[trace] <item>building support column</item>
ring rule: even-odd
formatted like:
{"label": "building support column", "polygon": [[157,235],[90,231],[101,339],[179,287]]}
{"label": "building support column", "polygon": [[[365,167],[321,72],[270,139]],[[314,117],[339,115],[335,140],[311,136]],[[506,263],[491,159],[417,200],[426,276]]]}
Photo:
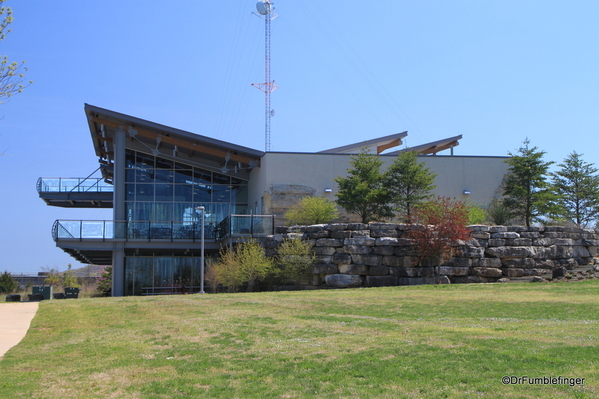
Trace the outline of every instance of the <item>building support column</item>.
{"label": "building support column", "polygon": [[[114,144],[113,147],[114,151],[113,190],[113,213],[114,229],[115,233],[120,232],[126,233],[126,227],[124,224],[126,218],[125,195],[126,191],[125,181],[126,149],[126,133],[122,126],[115,130]],[[112,258],[113,263],[112,282],[112,296],[124,296],[124,291],[125,260],[124,257],[124,241],[116,240]],[[117,237],[123,239],[126,237]]]}
{"label": "building support column", "polygon": [[[125,283],[124,279],[125,271],[125,259],[124,250],[114,248],[112,255],[112,296],[115,297],[120,296],[124,296],[124,287]],[[121,242],[117,245],[123,246]]]}

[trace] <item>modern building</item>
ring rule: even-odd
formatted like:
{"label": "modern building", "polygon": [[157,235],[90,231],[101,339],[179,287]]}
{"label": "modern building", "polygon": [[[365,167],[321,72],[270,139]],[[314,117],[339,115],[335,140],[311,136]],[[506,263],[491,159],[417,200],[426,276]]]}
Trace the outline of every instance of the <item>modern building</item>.
{"label": "modern building", "polygon": [[[304,195],[313,195],[334,198],[337,188],[334,178],[345,175],[350,166],[351,154],[355,154],[365,147],[380,155],[386,163],[392,162],[398,152],[382,153],[401,145],[406,132],[315,153],[263,152],[140,119],[86,104],[85,109],[94,148],[99,160],[100,177],[74,178],[39,178],[37,186],[39,195],[48,205],[66,207],[113,208],[113,220],[89,221],[56,221],[53,227],[53,238],[59,247],[83,263],[113,265],[113,296],[173,293],[182,291],[197,292],[201,289],[201,264],[202,252],[208,258],[217,255],[221,247],[247,237],[273,234],[275,225],[281,224],[284,212]],[[488,204],[497,193],[507,169],[505,157],[453,156],[453,148],[460,143],[461,135],[409,149],[420,152],[422,161],[436,173],[436,194],[463,199],[482,205]],[[343,214],[341,220],[351,220],[352,216]],[[436,155],[445,150],[451,151],[450,155]]]}

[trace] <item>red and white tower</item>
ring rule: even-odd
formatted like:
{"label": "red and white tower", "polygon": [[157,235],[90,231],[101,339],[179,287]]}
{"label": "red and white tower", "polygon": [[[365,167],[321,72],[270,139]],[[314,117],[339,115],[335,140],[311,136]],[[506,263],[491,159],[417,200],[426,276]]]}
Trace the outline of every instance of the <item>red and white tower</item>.
{"label": "red and white tower", "polygon": [[271,79],[270,67],[271,57],[270,41],[271,31],[271,21],[277,17],[278,15],[274,13],[274,8],[273,3],[269,0],[261,0],[256,6],[259,16],[264,19],[265,23],[265,83],[253,83],[252,86],[256,87],[265,93],[265,151],[270,151],[270,120],[273,115],[274,117],[274,110],[271,109],[271,94],[277,87]]}

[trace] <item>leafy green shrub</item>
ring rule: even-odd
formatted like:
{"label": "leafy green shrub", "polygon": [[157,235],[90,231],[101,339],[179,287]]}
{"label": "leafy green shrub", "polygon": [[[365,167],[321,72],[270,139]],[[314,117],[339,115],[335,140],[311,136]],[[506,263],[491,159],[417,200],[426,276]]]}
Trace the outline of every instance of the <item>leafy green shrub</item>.
{"label": "leafy green shrub", "polygon": [[233,251],[229,251],[225,246],[221,249],[219,261],[214,265],[216,278],[219,283],[229,288],[230,293],[236,291],[239,286],[243,284],[247,284],[247,291],[250,292],[254,290],[257,281],[261,281],[274,271],[274,263],[272,259],[266,256],[265,250],[259,242],[253,240],[237,245]]}
{"label": "leafy green shrub", "polygon": [[323,197],[304,197],[289,210],[285,213],[284,217],[288,225],[311,225],[324,223],[328,223],[337,217],[338,213],[337,208],[335,203]]}
{"label": "leafy green shrub", "polygon": [[16,291],[18,289],[18,285],[17,281],[13,279],[12,275],[7,271],[3,272],[5,273],[0,274],[0,293],[4,293],[9,294]]}
{"label": "leafy green shrub", "polygon": [[78,284],[78,282],[77,278],[72,270],[72,265],[68,263],[68,270],[63,273],[62,280],[62,284],[63,288],[80,288],[80,284]]}
{"label": "leafy green shrub", "polygon": [[512,216],[510,210],[501,200],[494,198],[491,202],[487,210],[487,214],[490,222],[496,225],[510,225]]}
{"label": "leafy green shrub", "polygon": [[316,261],[315,255],[309,242],[296,238],[298,239],[287,239],[282,242],[278,249],[278,254],[276,262],[280,274],[283,279],[288,281],[298,279],[307,274]]}
{"label": "leafy green shrub", "polygon": [[215,264],[212,259],[206,259],[206,267],[204,276],[205,282],[207,282],[210,288],[212,293],[217,293],[219,284],[220,284],[217,273],[217,268],[216,270]]}
{"label": "leafy green shrub", "polygon": [[466,204],[466,208],[468,213],[468,224],[471,225],[483,224],[487,219],[487,212],[481,207],[477,205],[473,204]]}

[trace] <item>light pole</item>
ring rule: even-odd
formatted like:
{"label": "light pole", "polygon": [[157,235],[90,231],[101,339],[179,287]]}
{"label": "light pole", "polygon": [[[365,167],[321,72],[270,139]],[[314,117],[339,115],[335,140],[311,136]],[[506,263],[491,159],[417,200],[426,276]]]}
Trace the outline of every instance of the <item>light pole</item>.
{"label": "light pole", "polygon": [[201,212],[201,272],[200,291],[201,295],[205,293],[204,288],[204,255],[205,233],[205,206],[199,206],[195,209]]}

